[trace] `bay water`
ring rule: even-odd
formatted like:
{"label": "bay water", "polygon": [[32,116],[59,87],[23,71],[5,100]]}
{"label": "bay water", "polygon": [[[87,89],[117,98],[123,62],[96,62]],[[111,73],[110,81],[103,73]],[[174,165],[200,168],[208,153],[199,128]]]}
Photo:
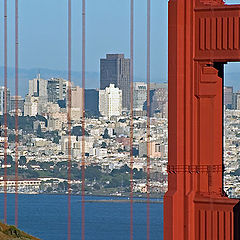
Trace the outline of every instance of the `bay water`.
{"label": "bay water", "polygon": [[[68,195],[29,195],[19,194],[19,228],[28,233],[43,240],[67,240],[68,206]],[[85,240],[126,240],[130,239],[130,202],[85,202]],[[135,240],[145,240],[147,232],[147,203],[134,203],[133,208],[133,228]],[[163,240],[163,204],[159,203],[155,204],[153,202],[150,206],[150,240]],[[81,196],[71,196],[71,240],[81,240]],[[7,194],[7,201],[8,205],[7,212],[7,223],[14,226],[15,210],[15,194]],[[4,195],[0,193],[0,217],[2,221],[4,217]],[[101,200],[122,199],[122,198],[86,196],[86,200]]]}

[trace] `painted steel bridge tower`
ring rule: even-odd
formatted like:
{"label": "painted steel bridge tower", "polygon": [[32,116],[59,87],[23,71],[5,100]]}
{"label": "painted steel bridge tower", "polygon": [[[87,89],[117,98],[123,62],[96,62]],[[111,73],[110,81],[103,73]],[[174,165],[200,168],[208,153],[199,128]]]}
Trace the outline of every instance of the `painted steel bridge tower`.
{"label": "painted steel bridge tower", "polygon": [[239,201],[235,199],[229,199],[224,192],[223,187],[223,96],[223,68],[225,63],[240,61],[240,5],[226,5],[223,0],[169,0],[169,117],[169,136],[168,191],[164,198],[164,240],[235,240],[240,239],[239,231],[240,227],[239,218]]}

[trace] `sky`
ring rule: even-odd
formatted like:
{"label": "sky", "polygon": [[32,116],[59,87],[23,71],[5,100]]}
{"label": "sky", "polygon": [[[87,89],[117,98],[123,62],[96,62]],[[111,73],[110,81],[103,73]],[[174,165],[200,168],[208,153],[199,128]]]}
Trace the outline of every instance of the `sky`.
{"label": "sky", "polygon": [[[19,2],[20,6],[19,11],[19,35],[20,39],[19,44],[19,67],[28,69],[33,68],[44,68],[60,70],[67,70],[67,0],[23,0]],[[94,72],[99,72],[99,59],[105,57],[106,53],[123,53],[129,58],[130,6],[130,0],[86,0],[86,65],[87,71]],[[167,0],[152,0],[151,23],[152,21],[151,32],[151,54],[151,68],[152,78],[156,81],[167,81]],[[135,0],[135,31],[134,35],[135,39],[135,76],[139,79],[146,79],[146,14],[147,0]],[[72,0],[72,71],[81,71],[81,0]],[[14,1],[10,0],[8,4],[9,58],[8,65],[14,67]],[[3,66],[3,12],[4,0],[0,0],[0,66]]]}
{"label": "sky", "polygon": [[[21,0],[19,8],[19,67],[25,69],[38,69],[45,68],[53,70],[67,71],[67,0]],[[99,59],[104,58],[106,53],[123,53],[129,58],[130,6],[130,0],[86,0],[86,68],[88,72],[99,72]],[[151,0],[151,81],[156,82],[162,82],[167,81],[167,50],[168,44],[167,39],[167,6],[168,0]],[[135,48],[134,55],[134,76],[138,80],[146,81],[146,22],[147,0],[135,0],[135,11],[134,18],[135,22],[134,41]],[[72,0],[72,71],[81,71],[81,0]],[[14,67],[14,15],[15,1],[12,0],[8,2],[8,67]],[[4,16],[3,12],[4,0],[0,0],[0,67],[3,66],[3,24]],[[240,64],[229,64],[226,68],[226,75],[231,76],[227,73],[233,73],[240,76]],[[232,4],[240,3],[240,0],[229,0],[225,3]],[[1,73],[0,82],[1,86],[3,83],[3,77]],[[229,81],[233,81],[233,76]]]}

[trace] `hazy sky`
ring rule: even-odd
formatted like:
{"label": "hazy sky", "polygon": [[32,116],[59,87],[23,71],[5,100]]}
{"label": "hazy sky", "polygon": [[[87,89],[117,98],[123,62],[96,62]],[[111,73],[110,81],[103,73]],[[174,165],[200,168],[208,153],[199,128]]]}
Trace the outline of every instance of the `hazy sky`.
{"label": "hazy sky", "polygon": [[[19,32],[20,40],[20,68],[45,68],[61,70],[67,70],[67,0],[20,0],[19,18],[20,28]],[[87,26],[86,49],[87,71],[99,72],[99,59],[105,57],[105,53],[124,53],[129,58],[130,0],[87,0],[86,22]],[[158,80],[166,80],[167,74],[167,0],[152,0],[152,38],[151,42],[152,50],[152,78]],[[147,0],[135,0],[135,73],[138,78],[145,79],[146,73],[146,4]],[[73,24],[72,29],[73,34],[72,39],[73,48],[72,69],[76,71],[81,71],[81,0],[72,0],[72,20]],[[9,66],[14,66],[14,0],[8,1],[9,41]],[[0,0],[0,66],[3,66],[3,11],[4,1]]]}
{"label": "hazy sky", "polygon": [[[20,68],[44,68],[60,70],[67,70],[67,0],[20,0],[19,18],[20,26],[19,34],[20,38]],[[86,0],[87,34],[87,58],[87,71],[99,72],[99,59],[105,56],[106,53],[124,53],[129,58],[129,38],[130,0]],[[167,4],[168,0],[152,0],[151,35],[151,71],[152,81],[165,81],[167,78]],[[139,79],[145,80],[146,74],[146,0],[135,0],[135,76]],[[81,0],[72,0],[72,20],[73,24],[72,29],[73,34],[72,39],[73,48],[72,67],[73,71],[81,71]],[[8,28],[9,66],[14,66],[14,0],[8,1]],[[3,66],[3,12],[4,0],[0,0],[0,66]],[[239,72],[239,67],[233,64],[228,68],[232,71]],[[240,3],[240,0],[230,0],[226,3]]]}

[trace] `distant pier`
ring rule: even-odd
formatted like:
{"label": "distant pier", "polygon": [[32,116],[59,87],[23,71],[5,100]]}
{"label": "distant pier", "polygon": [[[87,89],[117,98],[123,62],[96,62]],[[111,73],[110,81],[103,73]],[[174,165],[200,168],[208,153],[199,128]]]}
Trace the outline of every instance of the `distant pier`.
{"label": "distant pier", "polygon": [[[85,200],[86,203],[129,203],[132,201],[129,199],[96,199],[92,200]],[[163,204],[163,200],[150,200],[149,202],[152,204]],[[148,201],[146,200],[138,199],[134,199],[133,202],[136,203],[148,203]]]}

